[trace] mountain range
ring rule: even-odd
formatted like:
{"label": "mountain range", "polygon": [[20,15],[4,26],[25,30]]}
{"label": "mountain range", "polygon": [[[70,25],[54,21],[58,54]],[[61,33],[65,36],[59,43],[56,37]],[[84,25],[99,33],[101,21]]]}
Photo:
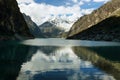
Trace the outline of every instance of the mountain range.
{"label": "mountain range", "polygon": [[78,19],[75,23],[65,19],[58,18],[50,19],[40,25],[38,25],[32,21],[32,20],[28,15],[22,14],[21,14],[16,1],[14,0],[1,0],[0,3],[0,10],[1,8],[0,15],[0,40],[16,40],[14,39],[20,40],[37,37],[38,38],[52,38],[61,37],[65,37],[68,39],[74,39],[87,40],[91,40],[110,41],[120,41],[120,4],[120,0],[112,0],[107,3],[91,13],[92,14],[85,15]]}
{"label": "mountain range", "polygon": [[23,13],[24,18],[30,30],[30,31],[35,37],[40,38],[52,38],[61,37],[62,34],[68,31],[69,31],[70,27],[68,26],[74,24],[70,21],[63,19],[59,18],[49,19],[49,20],[45,22],[40,25],[38,25],[34,22],[32,21],[31,17]]}
{"label": "mountain range", "polygon": [[69,32],[67,36],[68,39],[74,39],[89,40],[93,40],[108,41],[120,41],[120,21],[119,23],[120,19],[120,0],[111,0],[111,1],[102,6],[98,9],[92,12],[91,14],[87,15],[86,15],[82,17],[77,21],[74,23]]}

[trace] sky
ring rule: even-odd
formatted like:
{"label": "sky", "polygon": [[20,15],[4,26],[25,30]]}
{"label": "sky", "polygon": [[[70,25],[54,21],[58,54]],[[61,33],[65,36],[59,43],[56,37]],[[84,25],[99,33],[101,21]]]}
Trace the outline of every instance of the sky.
{"label": "sky", "polygon": [[49,21],[48,20],[57,18],[66,19],[66,20],[74,22],[75,21],[79,18],[84,15],[89,14],[94,10],[98,8],[107,2],[111,0],[17,0],[18,4],[19,7],[21,12],[27,14],[25,15],[29,15],[34,22],[38,25],[39,25],[45,22],[45,21]]}

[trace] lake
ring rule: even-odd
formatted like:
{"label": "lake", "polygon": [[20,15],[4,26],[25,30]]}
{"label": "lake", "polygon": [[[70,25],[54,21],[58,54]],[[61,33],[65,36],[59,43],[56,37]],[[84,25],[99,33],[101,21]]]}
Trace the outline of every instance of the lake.
{"label": "lake", "polygon": [[35,38],[37,39],[33,39],[22,41],[8,41],[0,42],[0,80],[120,80],[120,43],[118,42],[113,42],[97,41],[77,40],[68,40],[56,38],[41,39]]}

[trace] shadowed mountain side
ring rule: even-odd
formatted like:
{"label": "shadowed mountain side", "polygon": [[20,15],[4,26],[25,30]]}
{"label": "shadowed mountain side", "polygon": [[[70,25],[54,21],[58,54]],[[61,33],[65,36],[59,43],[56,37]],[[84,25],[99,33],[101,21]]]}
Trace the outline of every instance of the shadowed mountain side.
{"label": "shadowed mountain side", "polygon": [[43,38],[44,36],[40,29],[39,28],[36,23],[35,23],[31,20],[30,16],[27,16],[27,15],[23,13],[24,18],[30,30],[31,34],[32,34],[36,37],[39,38]]}
{"label": "shadowed mountain side", "polygon": [[120,17],[115,16],[111,16],[113,17],[110,17],[106,19],[91,27],[83,31],[82,31],[79,33],[73,36],[67,38],[69,39],[74,39],[89,40],[94,40],[109,41],[120,41]]}
{"label": "shadowed mountain side", "polygon": [[[115,62],[111,60],[105,59],[108,57],[104,56],[100,56],[99,52],[98,54],[97,51],[92,50],[87,47],[73,47],[73,50],[76,54],[77,55],[82,59],[84,60],[91,61],[94,65],[103,70],[109,74],[113,75],[115,79],[116,77],[116,80],[119,80],[120,78],[120,63],[119,62]],[[115,49],[117,50],[118,49],[119,51],[119,48]],[[111,51],[110,49],[109,51]],[[94,50],[94,47],[93,48]]]}
{"label": "shadowed mountain side", "polygon": [[68,37],[73,36],[91,27],[97,24],[103,20],[111,16],[111,14],[115,11],[120,8],[120,4],[119,6],[120,2],[120,0],[111,0],[111,1],[102,6],[96,10],[91,13],[91,14],[86,15],[82,17],[77,21],[74,23],[70,30],[68,34]]}
{"label": "shadowed mountain side", "polygon": [[18,7],[18,5],[16,1],[17,0],[0,0],[0,40],[18,39],[27,38],[33,38],[33,37],[29,31],[29,30],[25,21],[22,14],[21,15],[20,11]]}

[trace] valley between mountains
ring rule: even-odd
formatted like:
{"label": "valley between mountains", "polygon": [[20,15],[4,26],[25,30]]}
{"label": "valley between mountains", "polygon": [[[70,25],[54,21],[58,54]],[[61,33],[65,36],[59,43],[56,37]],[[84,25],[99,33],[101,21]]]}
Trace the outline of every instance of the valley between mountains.
{"label": "valley between mountains", "polygon": [[91,13],[92,14],[85,15],[81,17],[76,21],[74,21],[72,22],[66,19],[57,18],[51,19],[45,22],[40,25],[38,25],[34,22],[32,20],[29,16],[24,13],[20,13],[17,2],[14,0],[10,0],[10,1],[6,3],[6,0],[1,0],[0,5],[0,9],[3,11],[0,11],[1,18],[0,19],[0,40],[20,40],[34,38],[60,38],[73,39],[84,40],[103,41],[115,41],[119,42],[120,40],[120,5],[120,0],[112,0],[108,2],[102,6]]}

